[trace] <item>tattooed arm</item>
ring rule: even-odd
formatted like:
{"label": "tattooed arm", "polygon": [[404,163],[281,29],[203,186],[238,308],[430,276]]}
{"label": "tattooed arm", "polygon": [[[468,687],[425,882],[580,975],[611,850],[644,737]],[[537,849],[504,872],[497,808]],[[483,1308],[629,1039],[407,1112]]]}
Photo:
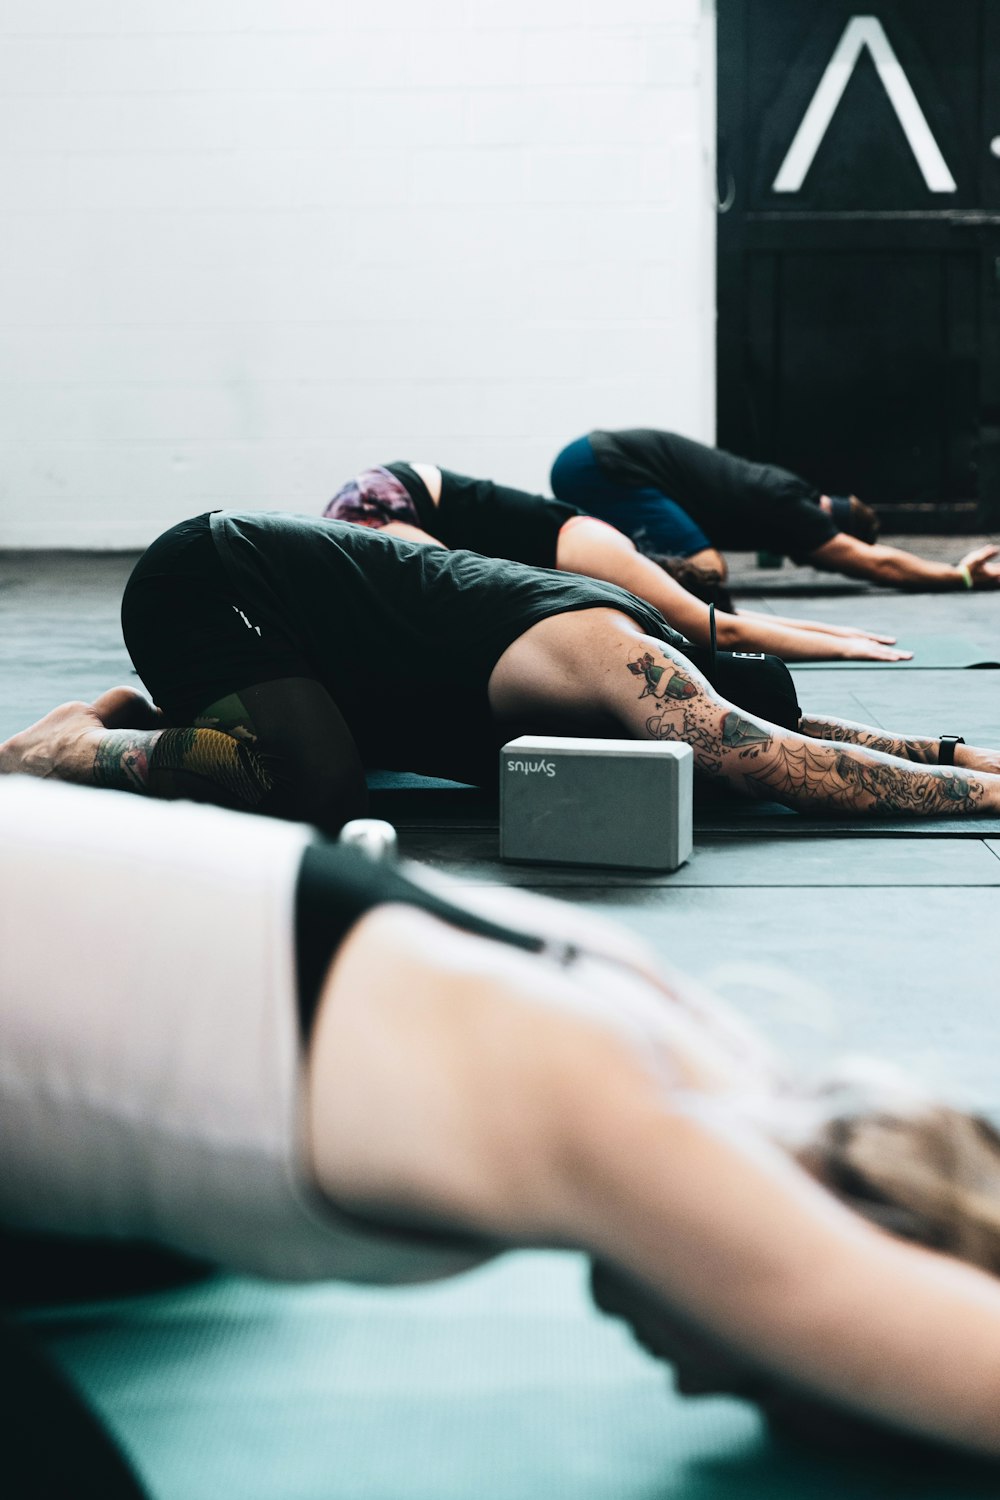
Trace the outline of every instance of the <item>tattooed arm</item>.
{"label": "tattooed arm", "polygon": [[1000,774],[974,775],[966,769],[919,764],[852,741],[849,748],[832,740],[789,731],[745,713],[723,699],[679,651],[643,636],[639,647],[624,664],[631,679],[630,703],[619,708],[620,717],[635,737],[689,743],[694,753],[697,770],[714,779],[722,779],[741,794],[779,801],[800,810],[822,809],[833,813],[926,816],[979,814],[1000,809]]}
{"label": "tattooed arm", "polygon": [[937,737],[894,736],[882,730],[832,717],[804,713],[800,722],[801,734],[815,739],[857,745],[925,765],[934,765],[938,763],[939,741]]}
{"label": "tattooed arm", "polygon": [[[800,723],[801,734],[817,739],[861,746],[919,764],[938,765],[940,737],[894,735],[882,730],[832,717],[804,713]],[[968,745],[955,745],[954,765],[964,769],[995,774],[1000,773],[1000,753]]]}
{"label": "tattooed arm", "polygon": [[758,723],[734,709],[727,714],[722,740],[742,746],[749,739],[758,743],[757,765],[744,764],[743,779],[748,794],[769,797],[798,809],[884,816],[963,816],[1000,807],[1000,777],[989,778],[995,785],[990,787],[969,772],[947,767],[918,766],[897,757],[859,747],[844,751],[835,745],[775,729],[768,738],[761,738]]}

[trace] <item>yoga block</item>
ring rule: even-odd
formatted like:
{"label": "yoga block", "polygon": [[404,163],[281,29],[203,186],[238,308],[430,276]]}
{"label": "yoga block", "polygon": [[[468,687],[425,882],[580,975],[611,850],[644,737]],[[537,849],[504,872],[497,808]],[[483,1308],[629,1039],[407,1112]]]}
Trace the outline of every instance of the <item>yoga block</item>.
{"label": "yoga block", "polygon": [[590,865],[663,871],[674,870],[688,858],[692,845],[693,756],[690,747],[683,744],[579,737],[523,736],[506,743],[500,753],[500,858],[509,862]]}

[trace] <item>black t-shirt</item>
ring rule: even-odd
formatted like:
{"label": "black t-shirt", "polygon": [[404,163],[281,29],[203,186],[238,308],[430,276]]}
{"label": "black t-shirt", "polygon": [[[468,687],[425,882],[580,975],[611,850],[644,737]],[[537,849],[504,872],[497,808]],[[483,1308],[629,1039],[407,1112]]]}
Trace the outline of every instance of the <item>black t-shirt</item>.
{"label": "black t-shirt", "polygon": [[792,473],[771,465],[755,463],[670,432],[653,429],[594,431],[588,436],[599,467],[611,478],[631,486],[653,486],[681,506],[717,547],[739,550],[769,550],[801,562],[840,532],[836,524],[819,505],[820,491]]}
{"label": "black t-shirt", "polygon": [[578,507],[558,500],[443,470],[440,503],[435,506],[420,476],[408,464],[396,462],[385,466],[406,488],[414,502],[423,529],[451,548],[461,548],[542,568],[555,568],[558,536],[562,526],[572,517],[584,514]]}
{"label": "black t-shirt", "polygon": [[497,776],[497,751],[503,740],[488,706],[489,675],[506,648],[533,624],[557,613],[600,607],[623,611],[651,636],[682,647],[686,644],[653,607],[613,584],[478,555],[407,542],[364,526],[284,513],[215,512],[211,517],[212,536],[238,602],[249,620],[294,652],[326,687],[343,714],[366,765],[400,769],[488,784]]}

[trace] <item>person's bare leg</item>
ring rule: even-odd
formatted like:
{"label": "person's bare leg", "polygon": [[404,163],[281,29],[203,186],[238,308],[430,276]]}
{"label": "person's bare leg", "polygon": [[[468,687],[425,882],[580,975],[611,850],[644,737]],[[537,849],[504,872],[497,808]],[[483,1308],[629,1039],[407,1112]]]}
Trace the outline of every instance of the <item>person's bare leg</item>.
{"label": "person's bare leg", "polygon": [[579,724],[589,710],[595,723],[617,721],[620,733],[633,738],[689,743],[699,772],[746,795],[782,802],[792,807],[858,814],[923,816],[986,813],[1000,809],[1000,775],[949,767],[925,766],[858,745],[816,739],[769,724],[727,702],[679,651],[646,635],[627,617],[609,609],[551,616],[532,627],[509,647],[496,665],[489,684],[490,701],[499,719],[515,732],[552,731],[560,713],[569,724]]}
{"label": "person's bare leg", "polygon": [[773,1373],[834,1401],[903,1426],[1000,1454],[1000,1289],[991,1277],[899,1242],[861,1222],[699,1082],[685,1064],[686,1044],[656,1017],[671,1009],[661,995],[629,996],[635,977],[599,962],[562,969],[540,958],[455,931],[422,912],[385,906],[368,914],[353,928],[327,975],[310,1045],[306,1078],[307,1157],[318,1189],[333,1201],[377,1220],[479,1233],[488,1242],[575,1246],[619,1267],[688,1319]]}

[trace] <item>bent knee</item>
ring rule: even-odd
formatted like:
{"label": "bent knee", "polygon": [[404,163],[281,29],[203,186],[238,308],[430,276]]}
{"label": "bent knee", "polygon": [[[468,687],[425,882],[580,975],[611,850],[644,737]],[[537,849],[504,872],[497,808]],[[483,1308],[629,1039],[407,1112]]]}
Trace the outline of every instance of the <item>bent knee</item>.
{"label": "bent knee", "polygon": [[258,810],[277,817],[314,824],[325,832],[336,833],[348,820],[366,815],[368,808],[368,794],[363,769],[360,764],[319,763],[310,758],[300,759],[286,755],[267,756],[266,751],[261,755],[271,777],[271,785]]}

